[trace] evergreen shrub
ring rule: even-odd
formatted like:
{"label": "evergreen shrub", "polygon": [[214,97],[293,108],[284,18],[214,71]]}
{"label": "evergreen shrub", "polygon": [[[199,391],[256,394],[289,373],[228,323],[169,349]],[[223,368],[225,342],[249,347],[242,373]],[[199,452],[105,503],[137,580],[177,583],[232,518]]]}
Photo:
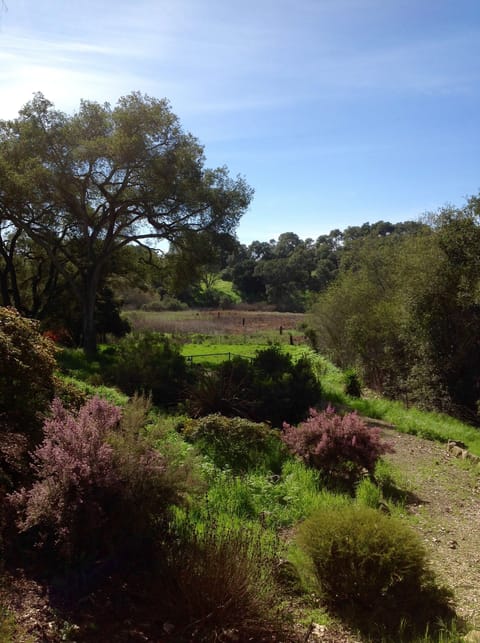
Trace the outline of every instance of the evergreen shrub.
{"label": "evergreen shrub", "polygon": [[283,353],[277,345],[258,352],[253,362],[254,379],[252,383],[253,395],[257,395],[258,403],[257,412],[262,420],[269,420],[273,426],[280,428],[284,422],[296,423],[302,420],[306,417],[309,408],[318,403],[321,397],[321,386],[314,373],[308,358],[304,357],[295,362],[289,354]]}
{"label": "evergreen shrub", "polygon": [[426,622],[453,615],[449,603],[451,595],[446,589],[437,586],[432,572],[428,566],[426,552],[417,535],[402,521],[385,515],[371,508],[355,505],[341,509],[317,511],[300,525],[297,542],[308,555],[318,584],[317,588],[326,604],[333,610],[349,617],[364,628],[380,627],[395,628],[406,622],[424,629]]}
{"label": "evergreen shrub", "polygon": [[44,416],[54,395],[55,346],[52,342],[40,334],[38,322],[22,317],[14,308],[0,307],[0,524],[7,520],[4,496],[28,478],[28,453],[37,443],[41,436],[41,428]]}
{"label": "evergreen shrub", "polygon": [[362,391],[361,383],[357,372],[353,369],[348,369],[344,374],[344,390],[347,395],[357,398],[361,397]]}
{"label": "evergreen shrub", "polygon": [[42,423],[41,416],[48,408],[53,397],[54,389],[55,349],[54,344],[47,338],[40,334],[38,322],[23,317],[13,308],[0,307],[0,430],[19,431],[25,434],[35,432]]}
{"label": "evergreen shrub", "polygon": [[209,456],[216,466],[223,468],[227,467],[236,472],[246,471],[258,467],[279,470],[284,457],[283,452],[284,448],[278,434],[266,425],[261,423],[256,423],[239,417],[228,418],[218,414],[213,414],[202,418],[187,420],[183,429],[185,438],[193,442],[201,452]]}
{"label": "evergreen shrub", "polygon": [[274,427],[280,428],[283,422],[299,422],[305,418],[310,407],[318,403],[321,397],[321,386],[314,373],[309,360],[305,357],[295,362],[289,354],[285,353],[276,345],[258,352],[253,360],[237,358],[224,362],[214,369],[199,372],[196,384],[191,388],[189,407],[191,415],[200,416],[218,412],[230,416],[241,416],[257,422],[267,422]]}

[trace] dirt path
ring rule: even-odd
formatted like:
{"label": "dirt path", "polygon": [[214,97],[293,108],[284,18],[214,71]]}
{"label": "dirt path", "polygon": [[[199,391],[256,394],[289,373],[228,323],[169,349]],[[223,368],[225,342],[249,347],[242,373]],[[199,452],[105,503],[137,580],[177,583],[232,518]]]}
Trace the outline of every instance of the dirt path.
{"label": "dirt path", "polygon": [[432,565],[440,580],[454,590],[458,614],[474,628],[480,630],[480,467],[460,460],[451,455],[445,445],[388,430],[384,430],[384,436],[395,446],[395,452],[385,457],[401,471],[408,489],[416,498],[408,507],[408,511],[415,517],[414,524],[425,543]]}

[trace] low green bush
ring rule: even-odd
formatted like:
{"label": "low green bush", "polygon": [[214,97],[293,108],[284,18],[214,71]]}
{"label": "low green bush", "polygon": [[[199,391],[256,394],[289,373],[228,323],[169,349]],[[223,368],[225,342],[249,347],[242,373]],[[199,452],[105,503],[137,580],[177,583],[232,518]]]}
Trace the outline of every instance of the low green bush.
{"label": "low green bush", "polygon": [[266,424],[257,423],[238,417],[228,418],[218,414],[214,414],[198,419],[187,420],[184,425],[183,432],[186,439],[194,443],[200,451],[209,457],[218,468],[228,468],[235,472],[241,472],[256,468],[279,471],[282,461],[285,457],[285,450],[277,432],[273,431]]}
{"label": "low green bush", "polygon": [[60,374],[55,379],[55,397],[59,398],[66,408],[78,410],[87,400],[93,397],[99,397],[108,401],[116,406],[125,407],[129,400],[129,397],[114,387],[103,385],[93,385],[82,380]]}
{"label": "low green bush", "polygon": [[402,520],[391,518],[371,508],[354,505],[338,510],[318,510],[299,526],[298,544],[308,554],[318,584],[317,588],[326,604],[334,611],[351,620],[357,626],[368,631],[375,627],[377,636],[380,631],[399,627],[401,623],[407,623],[414,629],[424,630],[428,623],[434,624],[440,617],[447,618],[453,615],[450,605],[451,593],[444,588],[437,586],[433,574],[428,565],[425,548],[416,535]]}

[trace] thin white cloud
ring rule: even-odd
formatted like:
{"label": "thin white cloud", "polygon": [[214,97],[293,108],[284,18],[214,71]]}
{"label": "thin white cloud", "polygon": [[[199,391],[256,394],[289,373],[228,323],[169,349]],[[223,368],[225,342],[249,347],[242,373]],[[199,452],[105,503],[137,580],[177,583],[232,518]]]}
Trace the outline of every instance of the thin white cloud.
{"label": "thin white cloud", "polygon": [[[170,97],[175,108],[186,114],[222,114],[275,110],[331,98],[336,100],[359,92],[424,93],[448,93],[469,91],[479,81],[474,65],[459,67],[451,53],[477,50],[478,34],[474,31],[433,40],[407,41],[401,43],[355,46],[342,31],[369,11],[373,14],[384,5],[378,0],[304,0],[299,3],[292,0],[248,0],[235,8],[220,1],[179,0],[175,2],[144,0],[135,4],[121,0],[116,3],[87,0],[82,8],[44,0],[43,11],[52,18],[51,24],[45,21],[35,30],[33,10],[31,22],[15,25],[13,7],[0,35],[0,76],[7,98],[2,101],[0,116],[9,108],[18,89],[17,110],[25,99],[25,94],[40,90],[53,100],[61,99],[61,105],[77,105],[80,97],[115,101],[121,95],[135,89]],[[29,2],[24,1],[24,10],[28,10]]]}

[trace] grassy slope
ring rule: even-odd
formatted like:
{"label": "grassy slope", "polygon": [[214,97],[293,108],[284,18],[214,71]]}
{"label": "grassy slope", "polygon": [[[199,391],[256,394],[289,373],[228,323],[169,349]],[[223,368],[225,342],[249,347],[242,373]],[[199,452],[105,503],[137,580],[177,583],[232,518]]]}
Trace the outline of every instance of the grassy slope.
{"label": "grassy slope", "polygon": [[413,407],[408,407],[402,402],[389,400],[373,394],[359,399],[346,396],[342,389],[342,372],[321,357],[312,358],[320,363],[321,374],[320,375],[326,398],[331,400],[333,405],[337,404],[350,407],[365,416],[382,420],[394,425],[397,430],[425,438],[444,442],[451,440],[463,442],[473,454],[480,455],[480,431],[476,428],[447,415],[440,413],[423,411]]}

